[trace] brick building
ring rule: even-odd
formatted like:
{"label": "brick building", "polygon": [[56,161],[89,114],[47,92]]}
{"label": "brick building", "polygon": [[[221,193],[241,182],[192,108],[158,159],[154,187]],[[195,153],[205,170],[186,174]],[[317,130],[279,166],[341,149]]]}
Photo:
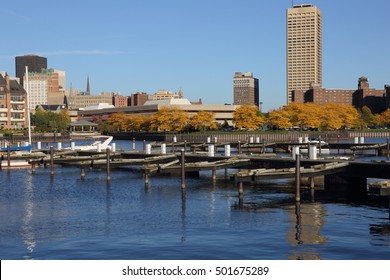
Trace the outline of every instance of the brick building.
{"label": "brick building", "polygon": [[27,105],[26,91],[24,89],[15,79],[11,79],[7,74],[4,76],[0,74],[0,128],[9,129],[21,129],[27,127],[27,114],[28,110]]}
{"label": "brick building", "polygon": [[384,111],[388,108],[390,108],[390,86],[385,86],[384,90],[373,89],[369,87],[368,79],[365,77],[360,77],[358,83],[358,88],[354,90],[331,89],[327,89],[314,85],[313,84],[309,90],[294,90],[292,93],[292,98],[293,102],[303,103],[310,102],[321,105],[328,103],[338,103],[352,105],[357,109],[367,106],[374,113],[380,113]]}

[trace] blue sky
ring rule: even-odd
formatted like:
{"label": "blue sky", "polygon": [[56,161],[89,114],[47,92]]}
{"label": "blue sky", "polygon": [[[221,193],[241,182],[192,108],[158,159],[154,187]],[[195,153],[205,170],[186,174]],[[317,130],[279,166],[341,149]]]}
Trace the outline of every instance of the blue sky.
{"label": "blue sky", "polygon": [[[85,90],[87,75],[90,75],[91,89],[94,94],[104,91],[120,92],[125,96],[140,90],[152,94],[161,89],[177,91],[181,88],[189,100],[203,99],[204,104],[214,104],[233,103],[233,76],[236,71],[244,72],[251,71],[260,82],[260,100],[265,111],[282,106],[286,101],[286,59],[285,42],[286,34],[285,19],[286,9],[292,5],[292,0],[121,0],[102,1],[96,0],[39,1],[20,0],[16,1],[2,1],[1,8],[2,43],[0,47],[0,69],[15,75],[14,56],[32,53],[47,57],[49,67],[67,71],[67,87],[72,83],[74,88]],[[363,0],[316,0],[301,2],[295,0],[294,3],[310,3],[319,7],[323,14],[323,88],[355,89],[360,76],[368,76],[371,87],[381,89],[386,84],[390,84],[390,23],[388,19],[390,0]]]}

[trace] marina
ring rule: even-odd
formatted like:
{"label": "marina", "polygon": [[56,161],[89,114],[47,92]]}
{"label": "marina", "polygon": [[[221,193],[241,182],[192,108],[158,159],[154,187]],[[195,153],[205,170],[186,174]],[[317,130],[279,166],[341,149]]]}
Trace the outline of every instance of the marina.
{"label": "marina", "polygon": [[[66,149],[72,144],[63,145],[59,151],[57,143],[38,151],[35,144],[32,152],[37,156],[28,159],[28,167],[10,170],[6,168],[0,171],[2,184],[0,217],[9,226],[0,230],[2,259],[235,259],[390,259],[387,249],[390,245],[389,202],[386,184],[378,182],[372,189],[370,178],[389,179],[389,164],[384,157],[372,156],[374,161],[337,155],[329,154],[310,159],[309,154],[300,156],[299,200],[297,200],[296,161],[291,154],[276,154],[268,147],[263,154],[262,144],[255,146],[256,152],[242,150],[238,154],[238,143],[233,143],[228,157],[224,142],[219,149],[198,149],[191,142],[173,143],[113,140],[110,148],[99,151]],[[7,156],[3,154],[2,163],[7,163]],[[337,218],[344,216],[343,222]],[[345,240],[348,231],[349,241]]]}

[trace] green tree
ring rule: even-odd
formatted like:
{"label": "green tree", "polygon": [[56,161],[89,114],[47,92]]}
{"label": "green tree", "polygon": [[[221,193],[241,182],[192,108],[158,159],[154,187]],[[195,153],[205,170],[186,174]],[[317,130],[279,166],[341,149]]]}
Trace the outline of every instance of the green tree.
{"label": "green tree", "polygon": [[39,109],[31,116],[31,122],[33,127],[35,127],[35,131],[40,132],[51,132],[55,131],[59,132],[63,132],[67,131],[71,121],[67,110],[63,110],[59,113],[48,111],[47,112]]}

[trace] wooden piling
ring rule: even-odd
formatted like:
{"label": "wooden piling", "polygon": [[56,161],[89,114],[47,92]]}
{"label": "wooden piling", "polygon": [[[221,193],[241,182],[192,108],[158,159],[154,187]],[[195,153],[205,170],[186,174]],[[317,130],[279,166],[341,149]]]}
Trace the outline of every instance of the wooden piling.
{"label": "wooden piling", "polygon": [[32,163],[31,166],[31,170],[32,174],[35,174],[36,172],[35,163]]}
{"label": "wooden piling", "polygon": [[149,184],[149,174],[147,170],[144,175],[145,175],[145,186],[147,187]]}
{"label": "wooden piling", "polygon": [[53,176],[54,174],[54,150],[53,146],[50,146],[50,175]]}
{"label": "wooden piling", "polygon": [[81,169],[81,179],[84,180],[86,175],[85,171],[85,167],[83,166],[79,169]]}
{"label": "wooden piling", "polygon": [[265,140],[263,137],[262,148],[262,154],[263,154],[267,153],[265,151],[266,148],[265,147]]}
{"label": "wooden piling", "polygon": [[296,201],[299,202],[300,200],[300,168],[300,155],[298,154],[296,154]]}
{"label": "wooden piling", "polygon": [[8,144],[7,149],[7,165],[9,169],[11,165],[10,160],[12,159],[10,157],[12,156],[9,154],[11,154],[10,150],[10,146]]}
{"label": "wooden piling", "polygon": [[217,178],[216,175],[216,169],[214,166],[212,169],[212,178],[213,182],[215,182]]}
{"label": "wooden piling", "polygon": [[133,136],[132,148],[133,152],[136,148],[136,142],[134,137]]}
{"label": "wooden piling", "polygon": [[181,162],[180,160],[181,168],[181,188],[184,189],[185,189],[185,151],[183,148],[181,151]]}
{"label": "wooden piling", "polygon": [[225,181],[228,181],[229,179],[228,173],[228,169],[226,167],[225,170],[224,175]]}
{"label": "wooden piling", "polygon": [[238,141],[238,154],[241,154],[241,143],[242,142]]}
{"label": "wooden piling", "polygon": [[389,160],[390,158],[390,140],[388,137],[387,139],[387,160]]}
{"label": "wooden piling", "polygon": [[243,182],[241,181],[238,182],[238,187],[239,197],[242,198],[244,194],[244,189]]}
{"label": "wooden piling", "polygon": [[321,136],[319,136],[319,157],[321,157],[322,153],[322,149]]}
{"label": "wooden piling", "polygon": [[110,181],[110,148],[107,148],[106,151],[106,169],[107,177],[107,181]]}
{"label": "wooden piling", "polygon": [[314,189],[315,187],[314,181],[314,177],[310,177],[309,179],[310,185],[310,189]]}

